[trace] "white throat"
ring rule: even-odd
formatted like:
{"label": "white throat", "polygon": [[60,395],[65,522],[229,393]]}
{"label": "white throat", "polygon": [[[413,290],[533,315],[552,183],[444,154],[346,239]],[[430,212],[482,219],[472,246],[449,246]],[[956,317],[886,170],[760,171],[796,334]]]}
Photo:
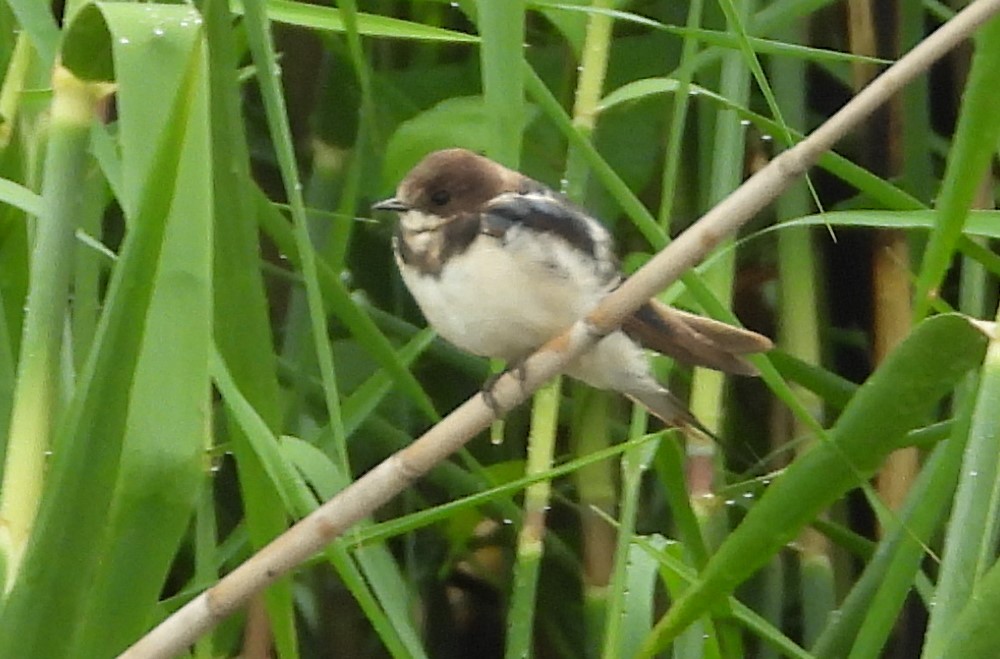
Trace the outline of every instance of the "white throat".
{"label": "white throat", "polygon": [[400,214],[399,219],[400,225],[404,232],[413,233],[418,233],[434,231],[440,228],[453,219],[417,210],[409,210]]}

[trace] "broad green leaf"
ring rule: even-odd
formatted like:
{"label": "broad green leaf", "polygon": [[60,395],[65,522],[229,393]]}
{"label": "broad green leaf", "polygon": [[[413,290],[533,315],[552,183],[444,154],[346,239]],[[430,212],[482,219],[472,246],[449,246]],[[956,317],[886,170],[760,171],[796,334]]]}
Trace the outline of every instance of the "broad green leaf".
{"label": "broad green leaf", "polygon": [[[211,159],[205,156],[209,147],[207,83],[202,74],[191,100],[196,109],[184,142],[162,254],[131,395],[120,474],[107,527],[105,557],[92,590],[86,621],[78,641],[80,656],[108,656],[123,649],[144,632],[187,529],[207,466],[204,458],[208,443],[210,386],[207,372],[212,320],[211,303],[212,189]],[[123,59],[117,69],[132,68],[140,76],[151,59],[137,52],[136,62]],[[111,630],[105,621],[116,620]]]}
{"label": "broad green leaf", "polygon": [[[190,101],[194,109],[183,141],[177,145],[181,152],[161,258],[131,396],[120,472],[108,523],[105,554],[91,591],[91,604],[74,645],[82,656],[105,656],[121,650],[144,631],[190,520],[205,465],[203,457],[207,442],[209,387],[207,360],[211,333],[210,266],[212,193],[208,127],[208,104],[199,16],[188,11],[152,12],[112,6],[104,10],[114,39],[128,39],[132,48],[120,48],[115,57],[119,96],[122,157],[127,171],[140,153],[146,158],[145,144],[127,144],[128,139],[152,140],[149,117],[167,121],[159,100],[144,89],[151,60],[164,70],[181,65],[185,52],[197,53],[199,70]],[[170,77],[162,71],[155,76],[167,85]],[[105,620],[117,620],[110,634]],[[136,185],[140,179],[125,179],[124,185]],[[142,134],[131,128],[137,123],[144,127]],[[158,40],[172,41],[168,50]],[[143,46],[145,34],[155,38]],[[139,190],[128,194],[139,199]]]}
{"label": "broad green leaf", "polygon": [[819,443],[793,463],[774,482],[710,560],[698,580],[667,612],[643,646],[643,656],[652,656],[762,566],[818,514],[873,473],[905,434],[925,421],[942,395],[949,391],[967,371],[982,362],[986,340],[982,333],[965,319],[955,314],[934,317],[918,325],[907,339],[892,352],[879,369],[857,392],[831,431],[829,441]]}
{"label": "broad green leaf", "polygon": [[[76,654],[71,645],[85,622],[95,575],[105,556],[106,517],[114,499],[131,400],[169,215],[184,161],[181,145],[199,133],[191,131],[192,122],[204,121],[203,96],[199,92],[204,73],[200,34],[190,7],[162,7],[170,45],[157,62],[163,70],[171,69],[170,84],[158,90],[163,111],[158,114],[159,125],[148,132],[155,139],[145,144],[145,179],[131,178],[134,217],[111,278],[93,348],[80,375],[68,409],[60,424],[41,508],[21,572],[0,615],[0,654],[8,656],[62,657]],[[89,5],[76,16],[82,32],[70,32],[65,41],[67,52],[76,47],[106,54],[95,59],[109,63],[112,53],[121,98],[142,88],[130,80],[135,72],[120,48],[132,45],[131,38],[153,37],[152,28],[142,23],[141,5]],[[191,400],[159,401],[173,406],[187,422],[204,417],[204,407],[183,409]],[[149,593],[136,592],[120,605],[140,606]],[[164,575],[171,556],[161,557],[150,570]],[[81,61],[67,53],[63,64],[70,66]],[[189,29],[179,29],[182,20],[192,20]],[[180,530],[175,527],[170,542],[177,542]],[[183,439],[200,443],[201,434]],[[135,121],[149,121],[130,110]],[[191,336],[197,343],[198,327],[193,327]],[[197,380],[197,367],[187,375]],[[103,31],[86,29],[104,24]]]}

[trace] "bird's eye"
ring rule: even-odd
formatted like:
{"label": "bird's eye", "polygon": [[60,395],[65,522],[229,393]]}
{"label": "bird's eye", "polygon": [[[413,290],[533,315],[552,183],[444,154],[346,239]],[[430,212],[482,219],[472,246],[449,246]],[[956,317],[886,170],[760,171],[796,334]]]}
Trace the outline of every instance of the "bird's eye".
{"label": "bird's eye", "polygon": [[439,189],[431,194],[430,199],[433,204],[440,207],[446,205],[450,200],[450,194],[447,190]]}

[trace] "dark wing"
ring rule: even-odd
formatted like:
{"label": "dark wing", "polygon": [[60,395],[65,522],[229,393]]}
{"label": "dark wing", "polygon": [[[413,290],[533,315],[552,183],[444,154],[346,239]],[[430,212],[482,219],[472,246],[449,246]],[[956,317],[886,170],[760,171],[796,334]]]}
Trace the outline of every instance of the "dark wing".
{"label": "dark wing", "polygon": [[537,188],[522,192],[500,194],[485,205],[481,215],[480,233],[503,239],[511,228],[518,226],[540,235],[546,234],[557,238],[592,262],[599,276],[606,284],[619,279],[618,263],[610,233],[600,222],[565,198],[536,183]]}
{"label": "dark wing", "polygon": [[773,345],[769,338],[754,332],[675,309],[653,299],[641,307],[625,321],[622,328],[625,333],[645,347],[689,364],[740,375],[757,375],[757,369],[741,355],[769,350]]}
{"label": "dark wing", "polygon": [[606,258],[605,250],[610,246],[610,235],[602,225],[566,200],[549,191],[525,194],[517,193],[503,194],[490,201],[484,210],[482,218],[482,232],[499,237],[516,224],[539,233],[546,233],[558,237],[574,248],[593,258]]}

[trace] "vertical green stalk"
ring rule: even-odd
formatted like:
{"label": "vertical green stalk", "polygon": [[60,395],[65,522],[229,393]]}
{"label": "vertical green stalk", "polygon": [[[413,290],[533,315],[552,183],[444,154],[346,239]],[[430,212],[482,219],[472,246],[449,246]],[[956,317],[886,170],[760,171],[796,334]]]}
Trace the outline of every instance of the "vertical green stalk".
{"label": "vertical green stalk", "polygon": [[[290,433],[298,433],[308,386],[318,369],[311,340],[311,329],[308,305],[304,290],[297,286],[292,292],[282,327],[281,357],[295,366],[290,374],[296,395],[289,396],[284,406],[284,430]],[[309,209],[327,209],[332,208],[339,193],[338,185],[348,153],[314,138],[311,145],[313,158],[312,172],[305,187],[305,201]],[[342,268],[350,229],[343,226],[353,224],[353,218],[335,217],[332,223],[326,218],[309,213],[309,232],[320,256],[329,264],[337,264],[334,268],[338,273]]]}
{"label": "vertical green stalk", "polygon": [[[688,480],[692,505],[703,529],[702,534],[710,545],[715,545],[728,526],[728,517],[713,491],[718,478],[717,463],[717,447],[710,439],[692,435],[688,441]],[[710,177],[707,202],[710,206],[722,199],[741,184],[744,172],[745,130],[734,110],[725,109],[718,112],[713,132]],[[721,430],[724,405],[725,376],[719,372],[696,368],[692,379],[691,410],[712,431]],[[734,52],[723,56],[720,83],[720,94],[741,105],[747,105],[750,91],[750,63],[743,52]],[[735,250],[727,250],[703,276],[703,281],[715,296],[727,307],[731,306],[733,284],[735,272]],[[755,8],[756,2],[745,2],[723,8],[729,18],[728,31],[735,33],[746,25]],[[730,626],[720,623],[715,627],[722,652],[730,656],[742,655],[740,634]]]}
{"label": "vertical green stalk", "polygon": [[[606,520],[614,517],[617,497],[612,461],[601,461],[581,468],[573,474],[580,505],[581,546],[583,569],[583,605],[585,617],[586,647],[596,649],[601,645],[601,635],[608,622],[607,613],[608,589],[611,584],[616,531]],[[590,455],[609,446],[610,398],[606,393],[594,390],[586,390],[582,384],[575,388],[574,397],[578,405],[572,428],[573,453],[578,456]],[[644,420],[645,416],[636,408],[636,413]]]}
{"label": "vertical green stalk", "polygon": [[[594,12],[589,15],[585,39],[582,50],[579,70],[580,74],[576,90],[572,123],[577,132],[589,140],[596,125],[597,107],[601,97],[607,68],[613,20],[607,13]],[[581,203],[584,199],[588,177],[588,164],[579,150],[571,147],[567,156],[566,177],[566,195]],[[612,8],[614,3],[610,0],[593,0],[592,7],[600,10]]]}
{"label": "vertical green stalk", "polygon": [[[778,261],[780,284],[780,343],[783,349],[807,363],[820,364],[822,360],[819,326],[820,301],[816,252],[809,228],[786,228],[778,233]],[[835,606],[834,578],[827,540],[816,529],[806,528],[799,536],[801,551],[797,555],[800,576],[803,640],[807,646],[813,643],[827,622],[829,613]],[[802,61],[789,58],[773,58],[771,65],[773,87],[783,115],[790,125],[801,130],[807,126],[805,70]],[[776,201],[778,221],[790,220],[808,214],[811,208],[810,197],[806,182],[794,186]],[[803,387],[793,384],[794,393],[814,418],[822,418],[823,404],[820,398]],[[808,435],[811,430],[793,416],[783,428],[789,432],[777,440],[783,443]],[[805,24],[800,21],[786,27],[778,37],[792,43],[803,43]],[[783,598],[781,586],[772,598]]]}
{"label": "vertical green stalk", "polygon": [[[305,188],[305,202],[309,210],[309,234],[315,247],[321,285],[325,298],[330,296],[329,280],[344,269],[353,230],[364,159],[361,155],[365,151],[363,134],[369,130],[362,126],[371,121],[362,109],[359,122],[358,137],[353,148],[340,148],[316,135],[311,142],[313,158],[312,170]],[[297,395],[288,398],[284,405],[285,431],[295,433],[299,432],[307,397],[306,393],[318,368],[315,351],[312,344],[309,306],[304,289],[297,286],[293,291],[283,323],[281,349],[281,358],[294,366],[290,375]],[[311,209],[335,209],[332,220],[314,213]],[[337,313],[337,303],[327,301],[330,307]],[[343,296],[347,298],[347,289],[343,286]]]}
{"label": "vertical green stalk", "polygon": [[[505,656],[509,659],[520,659],[530,656],[532,639],[538,576],[543,555],[546,517],[551,491],[550,480],[541,480],[526,488],[524,498],[524,517],[517,544],[514,582],[508,614],[508,635]],[[551,469],[554,452],[557,427],[560,390],[560,378],[535,393],[526,467],[526,476],[537,475]]]}
{"label": "vertical green stalk", "polygon": [[[218,533],[214,498],[215,494],[213,486],[214,467],[209,473],[200,495],[195,513],[194,540],[194,582],[199,583],[214,583],[218,578],[218,572],[216,568],[217,541]],[[194,659],[209,659],[216,656],[213,647],[213,634],[206,634],[194,646]]]}
{"label": "vertical green stalk", "polygon": [[89,133],[97,105],[107,92],[107,85],[81,81],[66,69],[58,67],[53,76],[53,97],[49,142],[46,156],[42,194],[43,210],[36,227],[29,289],[13,403],[0,507],[3,526],[0,530],[0,546],[5,554],[7,586],[12,584],[35,518],[43,488],[46,452],[49,448],[53,425],[59,411],[59,383],[61,340],[66,320],[69,282],[73,271],[74,238],[84,190]]}
{"label": "vertical green stalk", "polygon": [[354,210],[357,204],[363,166],[363,154],[368,153],[371,147],[370,138],[375,115],[370,68],[362,46],[357,23],[357,0],[347,0],[339,3],[340,13],[346,29],[346,39],[353,66],[361,91],[357,136],[355,142],[354,155],[346,172],[340,202],[337,208],[338,214],[331,229],[331,238],[324,251],[329,264],[338,272],[344,267],[349,242],[354,224]]}
{"label": "vertical green stalk", "polygon": [[[531,630],[534,617],[535,592],[545,530],[545,511],[549,504],[549,482],[544,480],[526,491],[523,526],[519,538],[512,600],[508,615],[509,636],[506,651],[509,658],[529,656],[531,644]],[[606,71],[612,24],[611,16],[593,12],[588,20],[575,102],[573,123],[577,131],[587,138],[592,134]],[[532,430],[529,440],[527,474],[537,474],[551,468],[562,379],[558,378],[536,395],[532,413]],[[587,167],[585,160],[572,149],[567,157],[566,178],[568,185],[566,192],[571,199],[582,201],[586,187]],[[497,3],[480,4],[480,25],[485,23],[484,8]],[[590,491],[585,487],[581,492],[581,506],[588,507],[586,493]],[[519,84],[523,84],[523,68],[519,65],[516,71]],[[594,0],[595,7],[608,7],[607,0]],[[488,94],[486,107],[492,107]]]}
{"label": "vertical green stalk", "polygon": [[[493,128],[488,152],[492,157],[509,166],[517,168],[520,161],[523,122],[524,74],[521,53],[524,37],[524,0],[513,0],[505,3],[478,2],[478,22],[483,41],[481,49],[481,65],[485,107]],[[523,522],[518,537],[511,600],[508,610],[508,636],[506,644],[506,657],[514,659],[530,656],[533,634],[538,577],[544,552],[544,542],[551,487],[549,480],[542,480],[525,489]],[[535,393],[527,452],[526,475],[535,475],[550,470],[553,460],[558,424],[561,378],[557,378]],[[503,435],[503,423],[495,423],[491,431],[495,440]]]}
{"label": "vertical green stalk", "polygon": [[[586,616],[587,647],[598,648],[606,619],[607,588],[612,569],[614,532],[597,511],[613,516],[616,503],[612,462],[602,460],[577,474],[576,478],[581,510],[582,553],[585,568],[583,574],[584,605]],[[613,21],[607,14],[593,13],[589,15],[581,53],[580,74],[575,95],[572,124],[578,134],[589,140],[596,126],[597,108],[602,93],[607,67]],[[581,424],[574,434],[576,452],[581,455],[604,449],[609,443],[607,394],[600,392],[585,392],[589,400]],[[570,146],[565,173],[566,195],[582,204],[586,195],[589,167],[581,151]],[[608,8],[612,4],[606,0],[596,0],[591,4],[598,9]],[[584,400],[582,391],[575,397],[579,401]]]}
{"label": "vertical green stalk", "polygon": [[[581,512],[582,553],[585,567],[583,576],[586,646],[595,650],[600,646],[600,638],[606,625],[606,612],[609,580],[613,569],[615,533],[600,513],[612,515],[617,504],[612,461],[602,461],[591,466],[577,478]],[[576,133],[589,141],[596,126],[598,110],[606,76],[614,21],[608,14],[597,11],[589,14],[580,57],[580,65],[573,110],[572,125]],[[580,454],[598,451],[610,445],[607,393],[602,392],[587,392],[591,402],[586,405],[585,420],[575,434],[576,451]],[[589,171],[587,160],[581,150],[570,146],[565,172],[566,194],[579,204],[585,201]],[[598,10],[613,8],[614,3],[607,0],[593,0],[592,7]]]}
{"label": "vertical green stalk", "polygon": [[[619,517],[618,540],[615,552],[606,612],[602,658],[607,659],[633,655],[638,648],[639,639],[629,638],[624,634],[624,622],[631,595],[627,590],[629,553],[634,541],[636,519],[639,511],[642,479],[657,452],[660,443],[658,439],[630,449],[623,456],[621,461],[622,483],[622,503]],[[629,439],[634,441],[645,432],[647,416],[639,407],[634,407]]]}
{"label": "vertical green stalk", "polygon": [[[745,131],[735,111],[724,108],[716,115],[712,157],[709,172],[708,205],[714,204],[739,186],[743,179],[743,156],[746,145]],[[723,394],[726,378],[719,372],[696,368],[691,388],[691,411],[710,429],[717,431],[722,427]],[[714,478],[716,447],[708,439],[689,440],[690,457],[689,470],[693,502],[696,510],[703,509],[706,516],[719,509],[710,500]],[[750,77],[747,63],[741,53],[733,52],[723,56],[720,89],[722,95],[741,105],[746,105],[750,94]],[[736,264],[735,250],[727,250],[703,276],[704,283],[726,307],[731,306],[733,281]],[[744,25],[753,11],[755,2],[740,3],[738,10]],[[730,25],[730,29],[737,29],[737,25]]]}
{"label": "vertical green stalk", "polygon": [[[741,184],[743,178],[745,145],[745,131],[735,111],[723,108],[717,115],[715,124],[711,173],[708,192],[708,202],[713,205]],[[716,432],[721,427],[722,401],[725,381],[722,373],[696,368],[692,386],[691,408],[694,414],[709,428]],[[723,57],[720,91],[723,96],[743,105],[748,103],[750,78],[747,65],[741,52],[732,52]],[[731,300],[735,266],[735,250],[727,250],[723,256],[715,260],[712,268],[704,273],[703,279],[718,299],[728,306]],[[752,14],[755,2],[740,3],[738,9],[745,25]],[[712,451],[712,446],[706,446],[704,452]]]}

